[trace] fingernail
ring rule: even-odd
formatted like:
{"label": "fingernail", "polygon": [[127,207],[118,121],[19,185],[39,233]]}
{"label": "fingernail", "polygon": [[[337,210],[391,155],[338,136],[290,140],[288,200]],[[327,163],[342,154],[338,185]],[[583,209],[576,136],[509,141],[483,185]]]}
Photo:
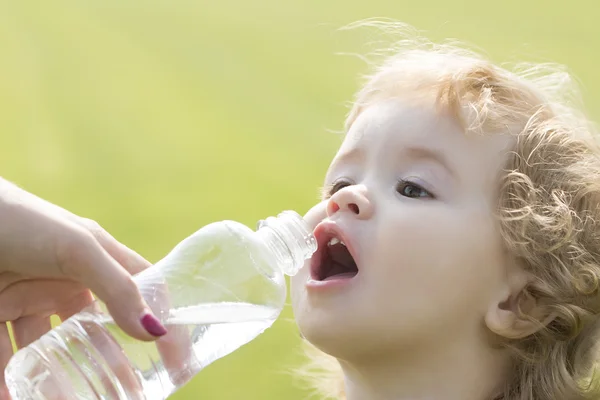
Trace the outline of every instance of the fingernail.
{"label": "fingernail", "polygon": [[164,336],[167,332],[166,328],[160,322],[153,314],[147,313],[141,319],[141,325],[145,328],[147,332],[156,337]]}

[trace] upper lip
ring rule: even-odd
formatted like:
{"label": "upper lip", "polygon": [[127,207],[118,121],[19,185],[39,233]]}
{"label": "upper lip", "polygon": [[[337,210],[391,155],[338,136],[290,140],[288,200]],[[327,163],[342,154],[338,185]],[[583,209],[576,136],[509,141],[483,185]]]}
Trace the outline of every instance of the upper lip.
{"label": "upper lip", "polygon": [[315,227],[313,234],[317,241],[318,246],[316,251],[313,255],[311,261],[310,270],[311,278],[314,280],[320,280],[320,269],[323,258],[323,252],[327,251],[327,247],[332,238],[336,238],[344,243],[348,251],[354,260],[358,267],[357,259],[355,253],[352,243],[342,228],[335,222],[331,220],[324,220]]}

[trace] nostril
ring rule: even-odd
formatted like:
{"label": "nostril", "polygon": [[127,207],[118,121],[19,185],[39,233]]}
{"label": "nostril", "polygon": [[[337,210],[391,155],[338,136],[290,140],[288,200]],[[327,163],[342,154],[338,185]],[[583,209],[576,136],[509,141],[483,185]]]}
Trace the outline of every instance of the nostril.
{"label": "nostril", "polygon": [[349,205],[348,203],[348,208],[353,212],[358,215],[360,212],[359,208],[356,204],[352,203],[350,203]]}
{"label": "nostril", "polygon": [[338,211],[340,208],[338,204],[334,202],[331,202],[329,208],[330,213],[334,213]]}

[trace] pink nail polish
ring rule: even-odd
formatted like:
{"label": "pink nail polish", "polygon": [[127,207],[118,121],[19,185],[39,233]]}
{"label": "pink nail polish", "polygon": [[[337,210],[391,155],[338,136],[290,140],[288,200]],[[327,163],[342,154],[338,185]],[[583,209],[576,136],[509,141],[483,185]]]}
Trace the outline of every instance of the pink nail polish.
{"label": "pink nail polish", "polygon": [[156,337],[160,337],[166,334],[167,330],[155,316],[151,314],[145,314],[141,319],[141,325],[145,328],[147,332]]}

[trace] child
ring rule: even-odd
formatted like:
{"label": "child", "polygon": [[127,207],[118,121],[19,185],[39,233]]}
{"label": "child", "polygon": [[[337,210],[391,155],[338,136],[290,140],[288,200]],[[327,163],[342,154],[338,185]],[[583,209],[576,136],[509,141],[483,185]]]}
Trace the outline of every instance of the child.
{"label": "child", "polygon": [[[310,262],[292,281],[292,297],[296,319],[302,334],[318,351],[317,366],[323,373],[314,379],[324,395],[337,399],[360,400],[495,400],[567,400],[599,398],[600,392],[593,382],[600,304],[600,152],[592,125],[571,105],[569,74],[546,66],[530,66],[517,74],[495,65],[479,55],[450,44],[437,45],[408,35],[365,82],[347,118],[345,138],[326,175],[324,198],[305,217],[314,224],[319,249]],[[389,28],[404,30],[401,24],[389,24]]]}

